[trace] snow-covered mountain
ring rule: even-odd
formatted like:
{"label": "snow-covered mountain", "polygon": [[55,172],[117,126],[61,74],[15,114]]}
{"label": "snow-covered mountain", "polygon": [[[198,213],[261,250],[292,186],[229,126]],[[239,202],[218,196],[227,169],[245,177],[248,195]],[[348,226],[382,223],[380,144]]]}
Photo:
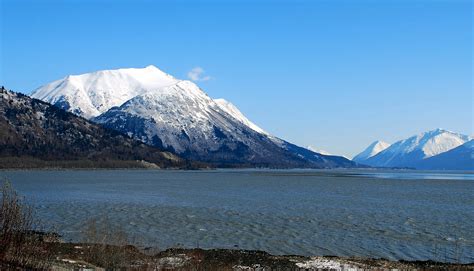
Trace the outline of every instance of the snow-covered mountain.
{"label": "snow-covered mountain", "polygon": [[354,157],[352,160],[359,163],[363,164],[367,161],[366,160],[374,156],[380,152],[386,149],[390,146],[390,144],[383,141],[378,140],[369,145],[366,149]]}
{"label": "snow-covered mountain", "polygon": [[451,150],[423,160],[418,164],[417,164],[416,168],[423,169],[435,169],[458,170],[474,170],[474,140],[471,140],[466,143]]}
{"label": "snow-covered mountain", "polygon": [[222,99],[212,99],[194,83],[190,81],[176,79],[152,66],[141,69],[123,69],[107,71],[100,71],[88,74],[67,77],[49,84],[34,91],[32,95],[101,124],[106,127],[125,133],[150,145],[174,152],[186,158],[204,161],[222,165],[238,165],[280,167],[352,167],[357,164],[341,157],[321,155],[287,142],[269,134],[249,120],[232,104]]}
{"label": "snow-covered mountain", "polygon": [[91,118],[99,115],[105,112],[114,106],[118,106],[130,99],[138,95],[143,94],[149,91],[176,84],[179,80],[153,66],[148,66],[140,70],[135,68],[97,71],[80,75],[70,75],[62,79],[51,82],[33,91],[30,96],[47,102],[86,118]]}
{"label": "snow-covered mountain", "polygon": [[399,141],[382,151],[366,160],[365,163],[372,166],[385,167],[415,167],[423,160],[448,151],[465,143],[472,139],[470,136],[460,134],[441,129],[437,129],[432,131],[427,132]]}
{"label": "snow-covered mountain", "polygon": [[240,146],[235,141],[243,142],[248,147],[253,136],[258,136],[258,132],[250,129],[238,120],[232,117],[193,83],[189,81],[180,81],[179,83],[134,97],[119,107],[115,107],[93,119],[93,121],[100,123],[107,127],[123,131],[151,145],[157,145],[165,149],[171,150],[177,153],[193,152],[193,156],[201,157],[213,152],[217,152],[225,145],[229,150],[236,151]]}

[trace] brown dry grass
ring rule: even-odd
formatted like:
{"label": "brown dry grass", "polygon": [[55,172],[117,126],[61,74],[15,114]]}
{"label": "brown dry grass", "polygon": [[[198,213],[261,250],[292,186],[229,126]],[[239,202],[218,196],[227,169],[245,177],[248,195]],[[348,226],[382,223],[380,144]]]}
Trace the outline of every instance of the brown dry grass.
{"label": "brown dry grass", "polygon": [[45,242],[50,236],[41,232],[39,221],[34,218],[34,208],[23,199],[13,188],[10,182],[5,180],[2,184],[0,194],[0,266],[7,266],[11,265],[37,269],[46,267],[49,261],[48,242]]}

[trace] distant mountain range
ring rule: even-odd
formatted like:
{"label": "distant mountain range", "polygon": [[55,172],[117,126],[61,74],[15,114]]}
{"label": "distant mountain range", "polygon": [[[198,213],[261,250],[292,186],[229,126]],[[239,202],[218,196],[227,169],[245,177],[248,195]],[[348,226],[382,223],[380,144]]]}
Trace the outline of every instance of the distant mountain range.
{"label": "distant mountain range", "polygon": [[156,165],[160,167],[192,167],[198,164],[188,161],[199,161],[211,166],[222,167],[318,168],[391,167],[430,169],[474,169],[472,137],[440,129],[427,132],[390,144],[377,140],[351,160],[341,156],[335,156],[311,147],[303,148],[272,135],[248,119],[235,105],[223,99],[213,99],[191,81],[177,79],[153,66],[139,69],[129,69],[107,70],[79,75],[71,75],[43,86],[33,91],[30,98],[24,95],[3,90],[0,105],[0,128],[8,132],[0,134],[0,159],[17,158],[46,161],[50,164],[54,161],[96,161],[104,166],[110,161],[119,161],[123,164],[138,163],[143,166]]}
{"label": "distant mountain range", "polygon": [[390,145],[379,141],[372,143],[368,148],[358,155],[354,157],[354,161],[364,164],[376,167],[404,167],[424,169],[457,169],[474,170],[474,160],[472,138],[469,136],[440,129],[435,130],[416,135],[404,140],[401,140]]}
{"label": "distant mountain range", "polygon": [[100,71],[79,75],[71,75],[34,90],[31,96],[88,119],[103,126],[126,134],[147,144],[176,154],[187,159],[202,161],[218,166],[241,166],[291,168],[298,167],[323,168],[346,167],[358,167],[357,163],[339,156],[324,155],[295,145],[269,134],[249,120],[231,103],[222,99],[212,99],[193,82],[177,79],[153,66],[140,69],[124,69]]}
{"label": "distant mountain range", "polygon": [[19,93],[8,91],[2,88],[0,94],[0,168],[64,167],[167,167],[189,167],[193,165],[173,154],[144,144],[116,131],[104,128],[85,119],[44,102]]}

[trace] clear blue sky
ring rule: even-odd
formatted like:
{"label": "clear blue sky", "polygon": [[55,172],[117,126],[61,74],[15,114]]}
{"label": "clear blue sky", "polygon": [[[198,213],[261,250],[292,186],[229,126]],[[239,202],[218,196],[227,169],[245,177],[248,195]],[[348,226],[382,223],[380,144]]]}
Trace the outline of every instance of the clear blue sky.
{"label": "clear blue sky", "polygon": [[77,74],[103,69],[126,67],[142,67],[152,64],[179,78],[186,78],[188,71],[201,66],[212,80],[197,82],[211,97],[227,99],[239,107],[251,120],[275,135],[303,146],[312,145],[336,154],[352,156],[377,138],[390,142],[438,127],[473,135],[472,37],[473,9],[471,1],[411,1],[407,0],[361,1],[172,1],[41,1],[1,0],[1,13],[0,83],[11,89],[27,93],[41,85],[69,74]]}

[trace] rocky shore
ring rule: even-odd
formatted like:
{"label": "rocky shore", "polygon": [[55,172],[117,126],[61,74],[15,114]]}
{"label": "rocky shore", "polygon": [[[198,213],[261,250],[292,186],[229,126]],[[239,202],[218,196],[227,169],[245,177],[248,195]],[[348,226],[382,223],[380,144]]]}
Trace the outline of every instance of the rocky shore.
{"label": "rocky shore", "polygon": [[156,251],[151,248],[140,249],[131,245],[123,246],[116,246],[78,243],[64,243],[51,240],[47,242],[48,257],[39,258],[29,262],[30,266],[21,266],[6,262],[0,263],[0,270],[22,269],[27,270],[33,269],[40,270],[237,270],[255,271],[274,270],[474,270],[474,263],[466,264],[445,263],[429,261],[392,261],[381,259],[358,258],[327,256],[319,256],[309,257],[294,255],[272,255],[264,251],[219,249],[200,249],[172,248],[162,251]]}

